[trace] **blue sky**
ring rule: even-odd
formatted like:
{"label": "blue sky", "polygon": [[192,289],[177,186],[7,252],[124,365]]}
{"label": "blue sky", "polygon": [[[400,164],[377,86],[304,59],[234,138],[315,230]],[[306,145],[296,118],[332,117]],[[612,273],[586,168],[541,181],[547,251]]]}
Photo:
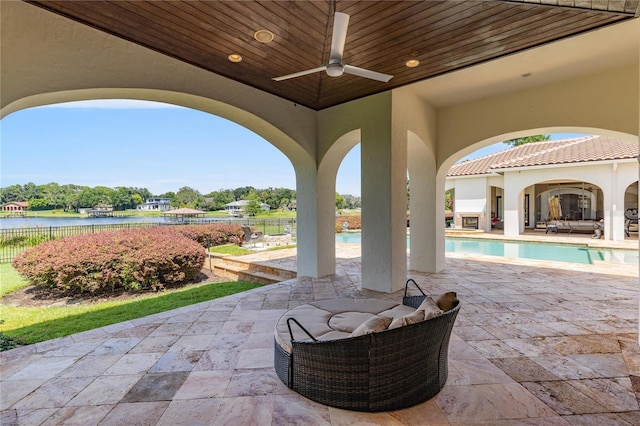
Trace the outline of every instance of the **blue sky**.
{"label": "blue sky", "polygon": [[[89,101],[33,108],[16,112],[0,120],[1,155],[0,187],[31,182],[42,184],[54,181],[60,184],[72,183],[78,185],[115,187],[120,186],[145,187],[156,195],[188,186],[205,194],[215,190],[251,186],[258,188],[277,187],[295,188],[295,177],[292,165],[283,154],[256,134],[225,119],[195,110],[163,104],[127,101]],[[255,159],[249,163],[246,158]]]}
{"label": "blue sky", "polygon": [[[16,112],[0,120],[0,187],[31,182],[39,185],[49,183],[115,187],[120,186],[144,187],[156,195],[188,186],[206,194],[214,190],[251,186],[258,188],[281,187],[295,189],[295,174],[292,166],[284,155],[261,137],[246,129],[225,119],[198,111],[164,104],[133,101],[112,100],[78,102],[33,108]],[[344,159],[337,176],[337,193],[360,195],[360,146],[356,145]],[[478,151],[473,156],[485,155],[507,147],[501,143]]]}

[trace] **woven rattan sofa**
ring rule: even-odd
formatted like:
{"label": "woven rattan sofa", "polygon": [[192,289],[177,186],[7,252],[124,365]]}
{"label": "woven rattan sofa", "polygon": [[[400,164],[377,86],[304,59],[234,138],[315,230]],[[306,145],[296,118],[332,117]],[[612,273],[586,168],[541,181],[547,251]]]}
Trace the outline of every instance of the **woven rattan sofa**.
{"label": "woven rattan sofa", "polygon": [[425,300],[426,296],[407,296],[406,292],[402,303],[369,299],[331,300],[315,302],[292,309],[283,315],[276,326],[275,335],[275,369],[283,383],[300,394],[323,404],[346,409],[361,411],[384,411],[400,409],[420,403],[436,395],[446,383],[448,372],[448,347],[451,332],[460,307],[456,300],[453,308],[436,317],[396,328],[349,338],[350,333],[334,329],[344,324],[346,313],[357,313],[363,321],[368,315],[396,317],[411,314]]}

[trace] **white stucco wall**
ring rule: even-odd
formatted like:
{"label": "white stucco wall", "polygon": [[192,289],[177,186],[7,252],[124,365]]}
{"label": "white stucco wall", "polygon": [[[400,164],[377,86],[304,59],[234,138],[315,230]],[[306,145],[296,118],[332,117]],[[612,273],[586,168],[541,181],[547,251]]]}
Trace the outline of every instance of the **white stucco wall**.
{"label": "white stucco wall", "polygon": [[576,129],[603,129],[599,131],[588,131],[583,133],[611,135],[622,139],[637,140],[639,92],[638,81],[638,65],[633,65],[596,74],[540,86],[530,89],[440,109],[438,113],[438,140],[443,156],[439,156],[439,160],[452,156],[458,151],[471,144],[484,140],[497,142],[509,139],[508,135],[525,130],[529,134],[551,133],[543,129],[571,128]]}
{"label": "white stucco wall", "polygon": [[429,94],[432,102],[443,104],[438,110],[438,166],[448,168],[461,157],[487,145],[520,136],[558,132],[600,134],[637,141],[640,111],[639,82],[640,18],[617,25],[610,26],[487,63],[441,78],[421,90]]}
{"label": "white stucco wall", "polygon": [[486,222],[486,218],[488,214],[488,206],[490,206],[490,190],[485,176],[480,176],[474,179],[466,178],[456,179],[454,210],[454,219],[455,227],[459,228],[463,226],[462,217],[468,216],[475,217],[477,216],[479,221],[479,229],[485,229]]}

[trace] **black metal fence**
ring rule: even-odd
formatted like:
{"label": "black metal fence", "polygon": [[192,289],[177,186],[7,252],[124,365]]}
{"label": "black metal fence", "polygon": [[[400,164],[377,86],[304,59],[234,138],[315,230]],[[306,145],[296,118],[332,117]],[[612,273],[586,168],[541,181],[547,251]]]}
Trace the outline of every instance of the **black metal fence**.
{"label": "black metal fence", "polygon": [[74,235],[93,233],[115,230],[180,225],[190,224],[195,225],[202,225],[215,223],[222,224],[234,224],[250,226],[260,230],[265,234],[295,233],[295,219],[266,219],[244,218],[242,219],[212,219],[190,220],[171,222],[164,222],[150,223],[142,222],[111,224],[100,224],[69,226],[57,226],[24,228],[0,229],[0,263],[9,263],[19,253],[42,242]]}

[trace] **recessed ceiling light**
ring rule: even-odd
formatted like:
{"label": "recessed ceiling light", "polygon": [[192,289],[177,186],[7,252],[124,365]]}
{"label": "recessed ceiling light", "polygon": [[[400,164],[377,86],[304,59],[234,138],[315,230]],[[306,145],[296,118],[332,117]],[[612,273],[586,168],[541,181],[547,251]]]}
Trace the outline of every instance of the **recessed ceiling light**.
{"label": "recessed ceiling light", "polygon": [[254,38],[259,42],[264,43],[268,43],[274,40],[274,34],[270,31],[264,29],[260,29],[254,33]]}
{"label": "recessed ceiling light", "polygon": [[228,56],[228,60],[235,63],[241,62],[243,58],[238,54],[231,54]]}
{"label": "recessed ceiling light", "polygon": [[411,68],[416,67],[420,64],[419,60],[416,59],[412,59],[405,62],[405,64],[406,66]]}

